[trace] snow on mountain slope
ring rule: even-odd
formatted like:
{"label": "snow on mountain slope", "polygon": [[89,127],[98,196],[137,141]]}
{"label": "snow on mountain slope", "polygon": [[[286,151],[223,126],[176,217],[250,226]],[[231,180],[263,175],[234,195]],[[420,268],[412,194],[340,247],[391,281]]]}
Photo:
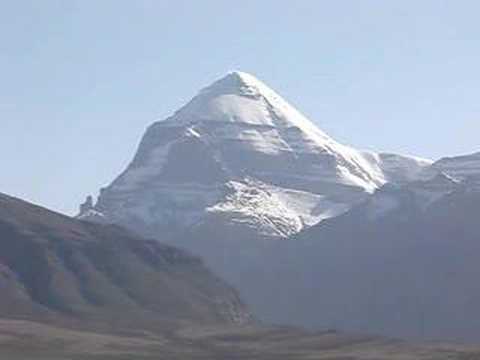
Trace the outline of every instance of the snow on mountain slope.
{"label": "snow on mountain slope", "polygon": [[417,211],[425,211],[431,205],[440,199],[459,189],[460,185],[459,181],[444,173],[440,172],[434,176],[421,180],[407,182],[400,185],[395,185],[387,184],[378,190],[364,203],[365,211],[369,220],[373,221],[387,215],[393,211],[401,209],[405,213],[409,212],[405,210],[406,203],[410,208],[414,207]]}
{"label": "snow on mountain slope", "polygon": [[430,168],[434,161],[422,158],[388,153],[382,153],[364,152],[363,154],[370,163],[377,175],[383,178],[385,182],[404,183],[412,181],[427,180],[438,173]]}
{"label": "snow on mountain slope", "polygon": [[80,217],[85,219],[109,221],[125,224],[153,236],[159,229],[173,231],[201,223],[206,216],[218,215],[227,221],[240,222],[258,229],[261,234],[285,237],[326,218],[341,214],[387,181],[415,178],[424,167],[427,161],[393,155],[364,153],[338,143],[324,133],[271,89],[251,75],[241,72],[233,72],[202,90],[188,103],[166,120],[157,122],[149,127],[131,164],[113,183],[102,191],[96,204],[83,207]]}
{"label": "snow on mountain slope", "polygon": [[433,168],[446,173],[455,178],[462,181],[466,180],[470,182],[480,183],[480,152],[461,156],[442,158],[433,164]]}
{"label": "snow on mountain slope", "polygon": [[[431,204],[459,188],[463,182],[470,187],[480,182],[480,152],[467,155],[443,158],[435,162],[419,158],[401,156],[393,154],[367,154],[381,168],[387,182],[394,180],[395,184],[401,184],[402,189],[410,193],[419,209],[425,210]],[[369,208],[367,212],[371,218],[377,218],[399,207],[401,202],[384,189],[390,189],[388,185],[368,200]]]}
{"label": "snow on mountain slope", "polygon": [[260,235],[272,235],[280,237],[287,237],[298,232],[305,226],[310,226],[317,223],[323,219],[339,214],[347,210],[348,206],[344,204],[333,203],[325,199],[320,195],[302,191],[282,188],[249,179],[243,182],[232,181],[228,183],[231,191],[222,202],[206,209],[211,213],[219,213],[227,217],[229,222],[247,224],[251,227],[257,229]]}

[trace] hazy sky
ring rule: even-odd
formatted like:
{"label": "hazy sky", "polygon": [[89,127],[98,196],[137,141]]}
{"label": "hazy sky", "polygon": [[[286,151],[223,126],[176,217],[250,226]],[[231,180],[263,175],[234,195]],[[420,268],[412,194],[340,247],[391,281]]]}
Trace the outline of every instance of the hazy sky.
{"label": "hazy sky", "polygon": [[73,213],[84,197],[110,182],[128,164],[147,125],[172,113],[204,86],[233,69],[250,72],[268,84],[339,141],[360,148],[406,153],[433,158],[480,150],[480,20],[480,1],[396,1],[246,0],[134,1],[102,0],[16,1],[0,0],[0,158],[2,165],[0,190],[63,212]]}

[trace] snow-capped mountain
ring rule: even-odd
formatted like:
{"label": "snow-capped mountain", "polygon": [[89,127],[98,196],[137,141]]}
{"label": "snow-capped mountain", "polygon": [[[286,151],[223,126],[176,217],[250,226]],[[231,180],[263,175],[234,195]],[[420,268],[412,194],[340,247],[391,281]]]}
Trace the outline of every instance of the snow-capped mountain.
{"label": "snow-capped mountain", "polygon": [[90,200],[82,206],[80,218],[121,223],[154,237],[158,231],[177,231],[213,219],[249,226],[265,236],[286,237],[320,221],[342,213],[386,182],[415,178],[429,162],[425,160],[395,155],[362,152],[336,142],[290,105],[271,89],[251,75],[241,72],[233,72],[204,89],[187,104],[166,120],[157,122],[149,127],[131,164],[111,185],[103,189],[95,205]]}
{"label": "snow-capped mountain", "polygon": [[297,278],[303,271],[301,263],[293,256],[295,249],[284,250],[283,241],[312,226],[345,213],[368,199],[372,193],[385,184],[400,184],[432,178],[440,171],[432,169],[431,161],[400,155],[360,151],[341,144],[331,138],[264,84],[252,76],[241,72],[233,72],[204,89],[188,103],[170,117],[149,127],[132,162],[123,173],[101,192],[96,204],[90,196],[81,207],[80,219],[118,223],[149,237],[160,238],[202,256],[209,267],[236,287],[260,319],[277,323],[305,324],[297,313],[292,311],[297,297],[308,296],[308,281]]}

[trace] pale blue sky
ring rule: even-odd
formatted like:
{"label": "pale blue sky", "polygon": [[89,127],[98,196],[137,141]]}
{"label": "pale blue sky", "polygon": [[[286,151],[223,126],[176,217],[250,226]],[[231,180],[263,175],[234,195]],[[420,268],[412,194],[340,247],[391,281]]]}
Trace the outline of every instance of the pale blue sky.
{"label": "pale blue sky", "polygon": [[2,164],[0,190],[66,213],[73,213],[85,196],[111,181],[129,162],[147,125],[170,114],[196,93],[198,89],[233,69],[250,72],[268,84],[339,141],[360,148],[405,153],[434,158],[480,150],[480,39],[480,1],[374,1],[268,0],[242,1],[212,0],[168,1],[68,0],[18,1],[0,0],[0,157]]}

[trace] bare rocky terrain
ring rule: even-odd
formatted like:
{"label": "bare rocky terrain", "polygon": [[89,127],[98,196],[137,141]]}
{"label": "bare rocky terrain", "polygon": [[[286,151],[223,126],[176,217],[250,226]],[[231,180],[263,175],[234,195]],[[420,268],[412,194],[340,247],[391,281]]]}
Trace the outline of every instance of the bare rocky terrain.
{"label": "bare rocky terrain", "polygon": [[34,320],[61,326],[84,327],[91,329],[140,328],[159,330],[192,324],[243,324],[251,321],[251,315],[241,301],[236,291],[210,272],[199,259],[182,250],[153,241],[143,239],[118,226],[93,224],[76,220],[14,198],[0,194],[0,317],[5,318]]}

